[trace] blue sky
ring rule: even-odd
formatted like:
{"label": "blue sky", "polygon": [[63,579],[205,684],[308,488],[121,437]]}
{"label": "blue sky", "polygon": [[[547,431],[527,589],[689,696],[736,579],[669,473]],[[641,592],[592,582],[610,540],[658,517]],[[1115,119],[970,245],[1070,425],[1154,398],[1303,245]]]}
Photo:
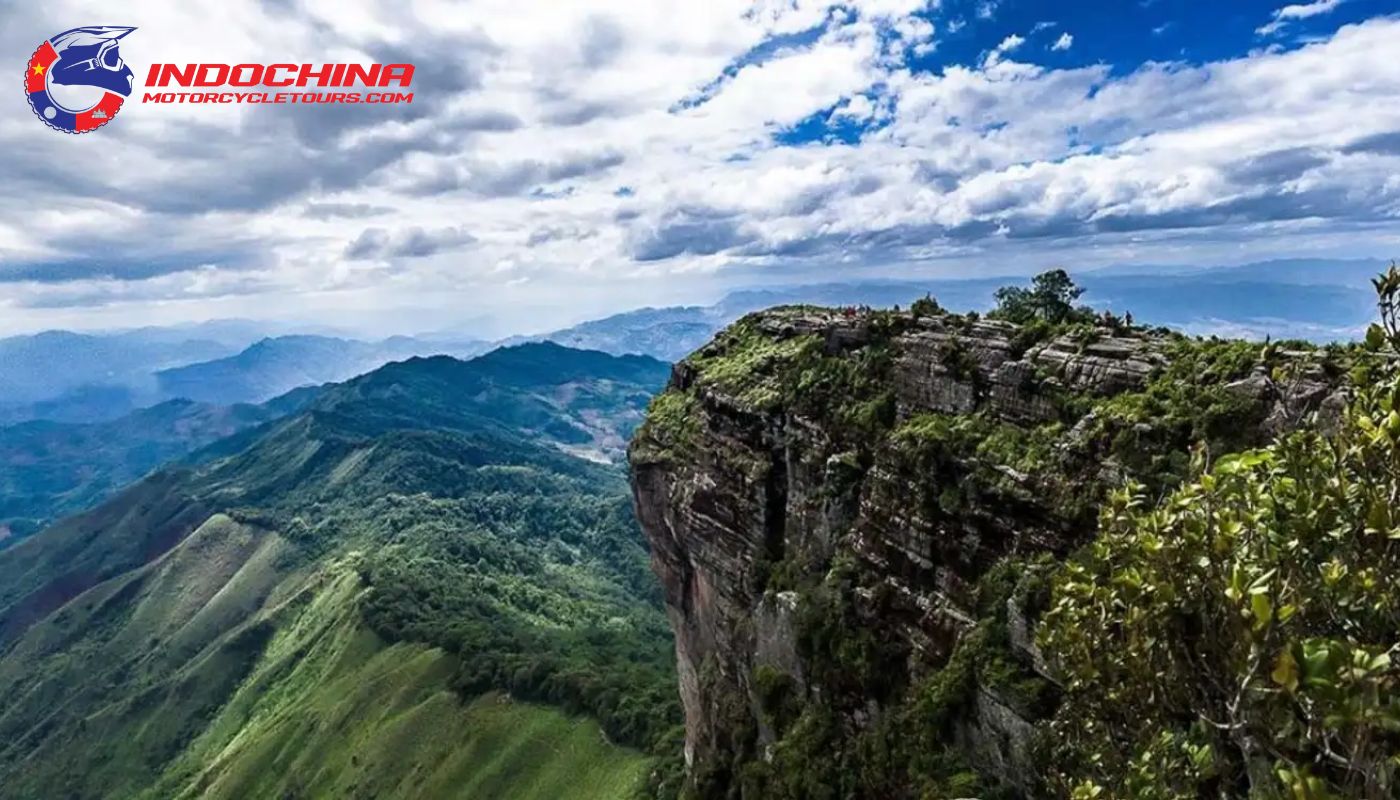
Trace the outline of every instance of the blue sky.
{"label": "blue sky", "polygon": [[149,62],[412,61],[419,65],[412,106],[378,108],[129,106],[114,123],[87,137],[61,137],[36,123],[19,91],[0,101],[0,181],[0,333],[44,327],[107,327],[233,316],[294,318],[384,332],[435,329],[486,313],[538,328],[641,305],[704,302],[729,287],[776,281],[1027,273],[1055,265],[1078,269],[1128,264],[1235,264],[1281,257],[1393,257],[1400,247],[1400,74],[1395,57],[1400,7],[1375,0],[1060,3],[1025,0],[574,0],[273,1],[152,0],[111,19],[108,4],[82,0],[8,6],[0,40],[17,74],[39,40],[80,23],[136,25],[122,52],[140,76]]}
{"label": "blue sky", "polygon": [[[1400,3],[1377,0],[1355,0],[1285,3],[1274,0],[1095,0],[1091,2],[1057,2],[1053,0],[944,0],[912,16],[927,20],[936,32],[936,42],[924,52],[908,52],[905,64],[914,73],[938,74],[950,66],[974,67],[1005,42],[1023,40],[1015,49],[1044,67],[1058,69],[1103,65],[1120,77],[1150,62],[1198,65],[1242,57],[1261,51],[1285,52],[1328,37],[1341,26],[1400,11]],[[781,141],[792,144],[836,140],[852,143],[864,135],[870,126],[830,121],[819,112],[780,134]],[[801,34],[769,40],[736,63],[743,64],[769,57],[776,48],[814,41],[834,24],[831,18]],[[1280,20],[1274,15],[1287,6],[1298,10]],[[839,7],[833,11],[835,21],[843,19],[848,11]]]}
{"label": "blue sky", "polygon": [[[1276,33],[1261,34],[1256,31],[1270,22],[1275,11],[1290,4],[1267,0],[1132,0],[1085,2],[1056,2],[1052,0],[1006,0],[993,4],[990,18],[977,13],[989,5],[981,0],[950,0],[933,13],[944,21],[962,20],[967,26],[956,33],[946,33],[935,52],[917,63],[922,68],[937,70],[947,63],[973,64],[983,52],[1011,35],[1028,36],[1028,47],[1042,52],[1036,61],[1049,67],[1072,67],[1105,62],[1121,75],[1148,61],[1183,61],[1197,64],[1242,56],[1263,47],[1294,48],[1314,37],[1328,36],[1342,26],[1400,10],[1396,3],[1379,0],[1351,0],[1336,5],[1332,10],[1303,18],[1294,18]],[[1071,33],[1073,45],[1061,51],[1049,50],[1063,33]]]}

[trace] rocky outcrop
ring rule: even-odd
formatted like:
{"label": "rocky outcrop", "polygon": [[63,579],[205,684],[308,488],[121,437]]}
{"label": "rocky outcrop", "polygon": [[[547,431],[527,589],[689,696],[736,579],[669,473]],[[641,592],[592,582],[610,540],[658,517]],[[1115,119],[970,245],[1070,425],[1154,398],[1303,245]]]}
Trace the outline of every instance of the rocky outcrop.
{"label": "rocky outcrop", "polygon": [[[800,628],[805,586],[821,581],[835,559],[854,560],[862,579],[853,601],[866,607],[864,621],[907,652],[904,678],[941,668],[956,644],[986,612],[979,608],[983,576],[1007,555],[1062,553],[1092,535],[1094,496],[1133,472],[1111,446],[1134,432],[1106,401],[1147,391],[1189,341],[1136,329],[1081,328],[1048,334],[998,322],[948,315],[925,317],[876,312],[781,309],[752,316],[675,368],[668,395],[684,399],[683,425],[654,417],[639,433],[630,453],[637,515],[648,538],[675,634],[686,727],[686,759],[696,774],[761,757],[773,737],[753,675],[760,666],[787,674],[803,697],[830,703],[835,689],[821,685],[805,665]],[[1231,432],[1245,445],[1292,426],[1313,412],[1340,408],[1337,380],[1310,368],[1283,375],[1261,369],[1227,383],[1251,429]],[[979,686],[949,741],[985,772],[1015,786],[1028,769],[1031,724],[993,687]],[[861,386],[881,423],[854,427],[859,410],[841,408],[835,396],[816,398],[825,371],[840,375],[842,365],[859,365]],[[988,452],[981,435],[1007,437],[1021,430],[1048,444],[1044,463],[1032,471]],[[923,447],[909,431],[931,414],[978,420],[956,447],[941,441]],[[1006,613],[1004,636],[1030,669],[1045,669],[1044,657],[1034,648],[1032,621],[1013,603]],[[847,729],[858,729],[881,714],[867,703],[847,716]],[[752,403],[756,381],[776,402]],[[774,342],[804,342],[801,348],[773,349]],[[1153,428],[1156,419],[1130,423]]]}

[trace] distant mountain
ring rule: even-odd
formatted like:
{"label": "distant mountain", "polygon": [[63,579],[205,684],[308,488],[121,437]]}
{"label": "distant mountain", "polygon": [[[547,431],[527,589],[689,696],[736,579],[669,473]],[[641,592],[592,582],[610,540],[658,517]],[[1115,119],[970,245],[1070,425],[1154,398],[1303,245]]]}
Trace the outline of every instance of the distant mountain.
{"label": "distant mountain", "polygon": [[988,305],[993,291],[1005,281],[980,279],[966,281],[918,282],[883,281],[753,289],[732,292],[712,306],[685,306],[639,309],[584,323],[535,337],[514,337],[506,342],[548,340],[570,347],[598,350],[613,354],[643,354],[673,362],[679,360],[710,340],[717,331],[747,313],[778,305],[867,305],[880,307],[909,304],[936,288],[945,305],[975,307]]}
{"label": "distant mountain", "polygon": [[616,354],[645,354],[670,361],[677,361],[710,339],[721,322],[722,312],[713,308],[688,306],[668,308],[643,308],[580,324],[541,337],[568,347],[591,349]]}
{"label": "distant mountain", "polygon": [[411,359],[323,390],[302,411],[219,442],[212,459],[155,473],[89,512],[62,521],[0,554],[0,784],[7,799],[360,797],[418,799],[481,797],[606,799],[637,796],[654,767],[642,749],[664,741],[680,720],[671,640],[620,469],[566,455],[575,430],[613,430],[630,423],[640,398],[660,388],[667,366],[647,358],[616,358],[549,345],[524,345],[465,362],[443,357]]}
{"label": "distant mountain", "polygon": [[51,331],[33,335],[0,339],[0,404],[13,405],[46,400],[85,386],[119,386],[138,392],[154,389],[151,374],[161,369],[225,356],[236,349],[219,342],[199,339],[153,340],[139,334],[98,335],[80,334],[64,331]]}
{"label": "distant mountain", "polygon": [[1080,273],[1086,279],[1101,277],[1123,278],[1128,277],[1172,277],[1223,283],[1282,283],[1306,285],[1330,285],[1369,289],[1371,279],[1384,270],[1390,261],[1378,259],[1296,259],[1281,259],[1230,266],[1192,265],[1131,265],[1106,267]]}
{"label": "distant mountain", "polygon": [[264,338],[293,335],[313,335],[343,338],[354,338],[352,334],[329,326],[271,320],[256,320],[232,318],[226,318],[162,326],[150,326],[110,332],[110,335],[127,337],[152,342],[173,342],[185,340],[203,340],[217,342],[236,352]]}
{"label": "distant mountain", "polygon": [[484,344],[462,339],[432,340],[398,337],[373,342],[302,333],[267,337],[269,331],[289,332],[298,326],[242,320],[216,320],[197,324],[96,333],[57,331],[0,339],[0,426],[35,420],[90,423],[111,420],[141,408],[179,397],[224,405],[241,402],[261,402],[299,386],[343,380],[393,360],[439,353],[469,357],[485,348]]}
{"label": "distant mountain", "polygon": [[465,356],[479,352],[485,344],[473,342],[444,343],[423,341],[408,337],[397,337],[374,343],[323,336],[298,335],[264,339],[233,356],[157,372],[155,378],[159,395],[218,403],[261,402],[302,386],[342,381],[393,361],[419,355],[446,353]]}
{"label": "distant mountain", "polygon": [[[86,385],[67,390],[54,397],[31,402],[7,403],[0,399],[0,426],[11,425],[33,420],[42,420],[75,423],[86,423],[112,420],[159,400],[152,386],[139,388],[117,385]],[[0,388],[0,398],[4,394]]]}
{"label": "distant mountain", "polygon": [[[1096,308],[1131,312],[1139,322],[1172,326],[1197,333],[1307,339],[1321,341],[1354,338],[1371,318],[1375,301],[1369,282],[1387,263],[1377,260],[1291,259],[1223,267],[1160,266],[1114,267],[1071,273],[1086,292],[1081,300]],[[518,337],[509,341],[544,340],[617,354],[640,353],[676,362],[709,340],[718,330],[748,313],[778,305],[861,306],[886,307],[905,306],[930,293],[945,308],[956,311],[985,311],[994,306],[994,292],[1002,286],[1027,282],[1025,278],[1003,277],[966,279],[880,280],[734,290],[714,305],[646,308],[619,314],[534,337]]]}
{"label": "distant mountain", "polygon": [[618,357],[594,351],[582,351],[550,343],[530,343],[498,349],[468,362],[441,356],[394,363],[328,391],[312,407],[353,418],[356,424],[430,424],[447,427],[471,426],[515,431],[596,462],[621,461],[629,437],[643,417],[650,398],[663,387],[670,375],[670,364],[653,358],[634,355]]}
{"label": "distant mountain", "polygon": [[84,510],[157,467],[183,457],[218,440],[291,412],[310,401],[312,393],[297,393],[260,406],[248,405],[221,406],[184,400],[173,400],[106,422],[82,424],[38,420],[0,429],[0,549],[10,545],[59,517]]}

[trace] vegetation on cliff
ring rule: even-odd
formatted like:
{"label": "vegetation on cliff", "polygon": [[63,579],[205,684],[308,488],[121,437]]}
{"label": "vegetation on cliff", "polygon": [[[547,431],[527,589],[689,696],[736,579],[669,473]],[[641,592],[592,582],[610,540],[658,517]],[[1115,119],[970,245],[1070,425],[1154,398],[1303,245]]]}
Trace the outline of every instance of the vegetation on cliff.
{"label": "vegetation on cliff", "polygon": [[1357,365],[1367,375],[1335,433],[1301,430],[1266,448],[1223,457],[1198,477],[1155,506],[1136,484],[1117,490],[1104,510],[1100,535],[1062,570],[1039,638],[1065,687],[1065,701],[1050,726],[1055,747],[1047,763],[1057,794],[1074,797],[1192,798],[1206,795],[1293,798],[1393,797],[1400,787],[1400,578],[1400,379],[1388,360],[1399,337],[1391,309],[1400,287],[1400,271],[1393,270],[1380,282],[1384,328],[1372,329],[1368,346],[1384,352]]}
{"label": "vegetation on cliff", "polygon": [[[929,297],[908,313],[788,307],[748,316],[678,367],[670,390],[657,398],[632,450],[634,468],[663,474],[674,504],[725,502],[708,495],[731,467],[765,493],[752,501],[765,518],[736,522],[768,530],[746,575],[708,575],[746,584],[757,609],[781,600],[796,608],[792,666],[743,650],[757,635],[743,617],[719,634],[757,661],[700,665],[697,690],[709,736],[700,740],[688,790],[702,797],[1163,797],[1387,797],[1395,791],[1400,713],[1393,666],[1400,620],[1395,541],[1400,397],[1392,364],[1400,275],[1379,280],[1383,321],[1363,347],[1201,340],[1074,308],[1076,288],[1053,273],[1003,294],[993,322],[947,314]],[[1140,379],[1110,374],[1124,357],[1150,366]]]}

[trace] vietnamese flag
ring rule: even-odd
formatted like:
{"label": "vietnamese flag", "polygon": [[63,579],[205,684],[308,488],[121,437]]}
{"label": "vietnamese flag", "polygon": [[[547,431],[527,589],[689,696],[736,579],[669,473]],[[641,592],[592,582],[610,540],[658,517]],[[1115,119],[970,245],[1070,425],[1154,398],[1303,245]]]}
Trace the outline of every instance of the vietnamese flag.
{"label": "vietnamese flag", "polygon": [[31,93],[45,91],[49,69],[57,59],[57,53],[49,42],[44,41],[31,57],[26,72],[26,90]]}

